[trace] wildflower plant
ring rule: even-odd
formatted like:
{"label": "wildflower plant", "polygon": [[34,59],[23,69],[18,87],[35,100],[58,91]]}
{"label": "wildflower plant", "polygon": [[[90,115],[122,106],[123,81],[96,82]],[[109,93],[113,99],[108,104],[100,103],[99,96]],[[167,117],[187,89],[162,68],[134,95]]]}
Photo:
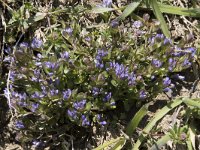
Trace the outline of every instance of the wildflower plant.
{"label": "wildflower plant", "polygon": [[[52,28],[51,32],[46,32],[45,40],[34,36],[30,39],[26,39],[17,45],[15,54],[10,53],[5,57],[4,62],[8,64],[12,61],[9,90],[5,89],[5,95],[10,93],[11,101],[11,105],[16,109],[18,116],[16,120],[16,127],[29,137],[28,142],[39,143],[36,141],[42,141],[46,144],[54,138],[61,142],[63,137],[60,137],[58,133],[65,133],[65,136],[76,127],[89,128],[95,125],[104,126],[108,124],[110,120],[107,120],[106,111],[116,109],[122,105],[127,112],[135,103],[144,103],[149,101],[159,93],[164,91],[168,91],[172,86],[171,80],[167,73],[190,67],[195,55],[196,49],[192,47],[188,48],[174,43],[172,39],[166,38],[163,34],[159,33],[159,26],[149,24],[148,21],[131,20],[130,25],[126,30],[120,29],[124,26],[119,22],[112,25],[107,22],[99,27],[87,27],[85,23],[80,21],[80,18],[84,16],[84,13],[77,16],[71,16],[63,19],[64,22],[58,27]],[[103,1],[106,8],[110,7],[113,1]],[[149,31],[149,27],[154,29]],[[184,80],[184,77],[178,77]]]}

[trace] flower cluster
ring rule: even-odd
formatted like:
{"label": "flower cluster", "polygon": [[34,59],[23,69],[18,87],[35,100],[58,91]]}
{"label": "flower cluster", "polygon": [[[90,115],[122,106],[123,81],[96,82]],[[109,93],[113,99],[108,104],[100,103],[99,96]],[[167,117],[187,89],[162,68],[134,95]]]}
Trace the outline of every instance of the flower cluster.
{"label": "flower cluster", "polygon": [[[169,76],[169,72],[178,71],[185,68],[190,67],[196,53],[196,49],[192,47],[186,48],[173,43],[173,40],[166,38],[163,34],[149,33],[144,24],[140,21],[135,20],[132,25],[129,33],[113,27],[119,26],[120,22],[111,22],[112,29],[110,26],[103,28],[90,30],[78,25],[72,25],[65,29],[52,29],[52,34],[48,34],[46,42],[35,37],[31,40],[31,43],[23,42],[18,45],[16,56],[12,56],[12,48],[4,50],[6,54],[4,61],[7,65],[13,63],[10,72],[10,89],[4,89],[5,96],[10,97],[12,106],[21,114],[16,123],[16,128],[30,131],[34,133],[34,137],[42,137],[33,142],[36,146],[40,144],[43,137],[48,134],[52,137],[52,133],[58,139],[57,132],[49,132],[53,130],[60,130],[58,126],[67,126],[64,132],[68,132],[78,126],[88,128],[92,125],[96,124],[103,126],[109,124],[109,117],[106,116],[106,111],[121,107],[123,111],[132,108],[133,100],[145,102],[155,96],[160,92],[166,92],[172,89],[173,85],[172,83],[173,79],[180,80],[184,80],[184,77],[180,75]],[[111,7],[112,1],[104,0],[102,4],[106,7]],[[85,33],[80,36],[75,36],[77,33]],[[27,115],[31,112],[34,117]],[[70,20],[70,22],[75,22],[79,24],[78,22]],[[150,38],[146,43],[146,38]],[[144,17],[148,20],[148,16]],[[117,113],[115,117],[119,117]]]}
{"label": "flower cluster", "polygon": [[106,7],[110,7],[112,4],[112,0],[103,0],[103,6]]}
{"label": "flower cluster", "polygon": [[97,52],[96,59],[95,58],[96,67],[101,68],[105,67],[104,66],[103,61],[102,62],[103,57],[104,57],[109,53],[103,50],[99,49]]}
{"label": "flower cluster", "polygon": [[128,85],[135,85],[136,81],[136,74],[135,76],[134,72],[129,73],[129,68],[124,66],[125,65],[114,62],[110,62],[110,67],[111,71],[113,69],[115,73],[115,75],[119,78],[123,80],[128,80]]}

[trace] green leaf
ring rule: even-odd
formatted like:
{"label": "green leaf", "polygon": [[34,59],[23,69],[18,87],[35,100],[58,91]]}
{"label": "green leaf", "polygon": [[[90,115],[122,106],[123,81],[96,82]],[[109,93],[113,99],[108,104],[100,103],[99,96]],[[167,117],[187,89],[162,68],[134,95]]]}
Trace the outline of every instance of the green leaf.
{"label": "green leaf", "polygon": [[171,141],[170,133],[167,133],[157,141],[149,150],[157,150],[161,149],[161,147],[165,145],[170,139]]}
{"label": "green leaf", "polygon": [[126,139],[124,138],[120,140],[109,150],[121,150],[125,144],[126,143]]}
{"label": "green leaf", "polygon": [[159,6],[157,2],[157,0],[151,0],[150,3],[151,6],[153,10],[155,15],[160,22],[161,28],[163,32],[166,37],[170,38],[170,33],[168,29],[167,23],[166,23],[161,11],[160,10]]}
{"label": "green leaf", "polygon": [[133,150],[139,150],[139,148],[144,139],[145,139],[147,133],[148,135],[150,131],[160,119],[164,117],[168,112],[182,103],[182,99],[177,99],[173,101],[172,101],[169,103],[154,115],[154,116],[143,130],[143,133],[145,133],[145,135],[141,134],[138,139],[135,145],[134,146]]}
{"label": "green leaf", "polygon": [[189,126],[189,128],[188,133],[189,131],[189,136],[188,140],[190,140],[192,145],[193,149],[196,150],[195,144],[196,146],[195,137],[197,135],[195,129],[194,124],[193,126],[193,121]]}
{"label": "green leaf", "polygon": [[87,102],[85,109],[85,110],[89,111],[91,109],[92,105],[92,103],[91,102]]}
{"label": "green leaf", "polygon": [[107,147],[112,145],[112,147],[114,143],[115,145],[114,146],[118,144],[119,144],[120,141],[124,141],[126,139],[124,137],[120,137],[116,139],[113,139],[104,143],[105,144],[101,145],[94,149],[92,150],[102,150]]}
{"label": "green leaf", "polygon": [[187,150],[193,150],[191,141],[189,140],[186,141],[187,146]]}
{"label": "green leaf", "polygon": [[24,29],[28,29],[29,27],[27,22],[25,21],[23,21],[23,25]]}
{"label": "green leaf", "polygon": [[189,99],[184,99],[183,102],[187,105],[200,108],[200,99],[193,99],[195,100]]}
{"label": "green leaf", "polygon": [[136,1],[131,3],[127,6],[123,12],[117,19],[122,20],[123,20],[133,12],[140,4],[142,0],[136,0]]}
{"label": "green leaf", "polygon": [[113,8],[99,7],[94,7],[91,11],[91,13],[101,13],[117,10]]}
{"label": "green leaf", "polygon": [[182,8],[174,6],[167,5],[161,4],[159,4],[160,11],[164,13],[179,15],[194,17],[200,17],[200,8]]}
{"label": "green leaf", "polygon": [[118,85],[117,81],[113,80],[111,80],[111,84],[116,87],[118,86]]}
{"label": "green leaf", "polygon": [[142,118],[146,115],[148,111],[149,103],[145,105],[142,105],[144,106],[140,108],[140,109],[135,115],[127,127],[126,132],[126,134],[130,136],[131,134],[132,136],[132,134],[138,125]]}
{"label": "green leaf", "polygon": [[43,19],[47,16],[47,13],[37,12],[35,16],[34,15],[34,20],[35,22],[39,21]]}

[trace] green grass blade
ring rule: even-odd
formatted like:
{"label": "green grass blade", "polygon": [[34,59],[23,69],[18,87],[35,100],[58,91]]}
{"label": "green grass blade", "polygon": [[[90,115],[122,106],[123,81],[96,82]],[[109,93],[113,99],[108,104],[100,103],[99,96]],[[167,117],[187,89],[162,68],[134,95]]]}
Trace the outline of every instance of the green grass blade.
{"label": "green grass blade", "polygon": [[[177,99],[173,101],[168,104],[155,114],[154,116],[143,130],[143,133],[148,134],[153,127],[154,127],[159,120],[165,116],[168,112],[176,107],[182,103],[182,100],[181,99]],[[138,150],[141,144],[145,138],[146,135],[141,134],[138,139],[135,145],[134,146],[133,150]]]}
{"label": "green grass blade", "polygon": [[157,141],[149,150],[157,150],[161,149],[161,147],[165,145],[170,139],[171,141],[170,133],[168,133],[166,134]]}
{"label": "green grass blade", "polygon": [[118,142],[122,141],[126,138],[122,137],[120,137],[116,139],[113,139],[104,143],[105,144],[101,145],[94,149],[92,150],[103,150],[103,149],[116,143],[117,145],[118,143]]}
{"label": "green grass blade", "polygon": [[160,10],[157,0],[151,0],[150,3],[151,6],[157,19],[160,21],[161,28],[163,32],[166,37],[170,38],[170,33],[166,22],[163,16],[161,11]]}
{"label": "green grass blade", "polygon": [[137,0],[133,2],[128,5],[123,12],[117,19],[119,20],[123,20],[133,12],[140,4],[142,0]]}
{"label": "green grass blade", "polygon": [[146,115],[148,111],[149,103],[147,104],[142,107],[141,108],[135,115],[129,124],[126,129],[126,134],[130,136],[131,134],[132,136],[132,134],[138,125],[142,118]]}
{"label": "green grass blade", "polygon": [[125,144],[126,143],[126,139],[124,138],[123,138],[117,142],[114,147],[113,147],[109,150],[121,150]]}
{"label": "green grass blade", "polygon": [[195,125],[194,127],[194,122],[192,122],[189,126],[189,130],[188,133],[189,131],[189,136],[188,140],[190,140],[192,145],[193,149],[196,150],[195,144],[196,146],[195,136],[197,135]]}
{"label": "green grass blade", "polygon": [[191,141],[189,140],[187,141],[186,142],[187,146],[187,150],[193,150]]}
{"label": "green grass blade", "polygon": [[200,99],[194,99],[196,100],[188,99],[184,99],[183,102],[187,105],[200,108]]}
{"label": "green grass blade", "polygon": [[200,8],[182,8],[174,6],[167,5],[161,4],[159,4],[160,11],[163,13],[165,13],[177,15],[187,16],[194,17],[200,17]]}
{"label": "green grass blade", "polygon": [[94,7],[91,11],[91,13],[102,13],[112,11],[114,11],[118,9],[104,7]]}

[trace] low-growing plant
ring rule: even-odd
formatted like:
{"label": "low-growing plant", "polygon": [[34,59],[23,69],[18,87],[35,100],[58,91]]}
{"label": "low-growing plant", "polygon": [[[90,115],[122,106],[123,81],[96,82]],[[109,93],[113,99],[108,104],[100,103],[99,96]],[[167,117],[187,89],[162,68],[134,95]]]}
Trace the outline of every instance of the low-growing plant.
{"label": "low-growing plant", "polygon": [[[67,17],[60,14],[56,14],[48,12],[42,15],[39,19],[34,21],[33,23],[40,21],[47,17],[51,25],[50,27],[39,27],[33,36],[19,39],[14,47],[9,47],[9,40],[6,41],[8,45],[5,49],[5,54],[4,63],[9,66],[9,70],[7,84],[4,93],[8,100],[10,108],[16,111],[16,115],[15,126],[23,135],[21,139],[22,142],[35,144],[36,146],[59,145],[65,146],[68,135],[73,135],[77,138],[83,137],[83,133],[78,132],[83,129],[90,130],[90,126],[104,126],[113,121],[108,116],[107,111],[123,108],[122,111],[129,111],[134,105],[148,102],[160,92],[169,92],[173,86],[169,74],[170,72],[177,71],[190,67],[195,55],[196,51],[195,47],[187,47],[187,45],[179,44],[164,36],[160,31],[160,27],[153,22],[136,20],[132,20],[128,22],[113,22],[109,23],[108,14],[101,14],[104,24],[94,25],[92,22],[84,20],[88,14],[84,12],[82,6],[68,9]],[[184,80],[184,77],[177,74],[172,77],[178,80]],[[26,29],[31,28],[22,23],[19,27]],[[14,13],[10,22],[16,23]],[[123,144],[125,139],[120,139],[119,141]],[[33,18],[42,13],[36,13]],[[120,118],[120,111],[118,118]]]}

